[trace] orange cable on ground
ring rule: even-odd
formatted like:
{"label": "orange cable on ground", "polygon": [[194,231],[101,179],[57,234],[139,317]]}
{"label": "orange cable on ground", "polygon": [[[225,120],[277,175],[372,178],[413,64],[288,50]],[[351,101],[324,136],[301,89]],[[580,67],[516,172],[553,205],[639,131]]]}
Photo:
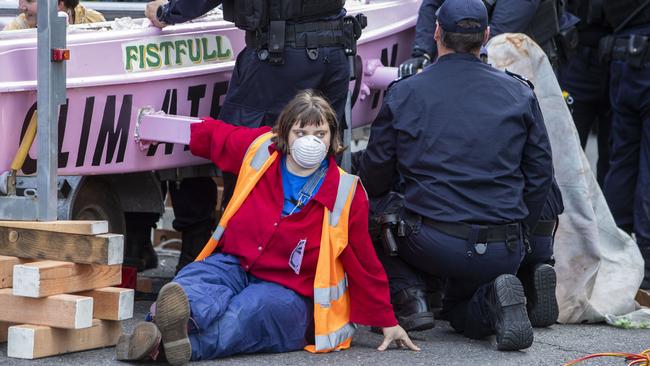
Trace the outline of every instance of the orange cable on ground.
{"label": "orange cable on ground", "polygon": [[568,362],[562,366],[572,366],[589,359],[600,357],[622,357],[629,361],[628,366],[650,366],[650,348],[638,354],[624,353],[599,353],[593,354],[574,360]]}

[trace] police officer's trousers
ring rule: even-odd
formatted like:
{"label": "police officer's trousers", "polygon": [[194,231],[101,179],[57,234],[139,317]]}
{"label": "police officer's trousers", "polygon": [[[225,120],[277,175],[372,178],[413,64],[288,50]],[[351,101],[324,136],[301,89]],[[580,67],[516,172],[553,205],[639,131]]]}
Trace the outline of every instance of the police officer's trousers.
{"label": "police officer's trousers", "polygon": [[494,333],[487,306],[486,296],[492,281],[501,274],[515,274],[524,255],[523,242],[520,236],[513,250],[509,250],[504,242],[489,242],[484,254],[479,254],[474,243],[445,234],[421,223],[411,223],[412,232],[398,243],[399,257],[389,257],[380,252],[380,257],[388,276],[392,295],[412,286],[424,286],[423,275],[427,274],[447,279],[441,317],[449,321],[454,329],[468,337],[479,339]]}
{"label": "police officer's trousers", "polygon": [[566,64],[561,67],[559,80],[563,89],[567,91],[573,99],[572,110],[572,116],[579,135],[582,148],[586,146],[591,129],[596,123],[598,128],[598,137],[597,141],[598,147],[597,179],[602,188],[604,179],[609,167],[610,135],[612,116],[609,98],[609,70],[608,65],[598,60],[598,50],[592,47],[580,46]]}
{"label": "police officer's trousers", "polygon": [[313,321],[313,306],[311,301],[280,285],[260,280],[248,274],[241,267],[238,259],[232,255],[215,254],[202,261],[192,262],[181,270],[173,280],[182,286],[189,300],[191,311],[189,334],[192,351],[192,360],[208,360],[237,354],[265,352],[284,352],[302,349],[307,344],[305,336]]}
{"label": "police officer's trousers", "polygon": [[638,245],[643,248],[650,247],[650,62],[639,68],[633,67],[623,60],[613,60],[611,66],[610,96],[614,118],[612,128],[612,147],[609,172],[606,177],[604,191],[607,202],[618,226],[627,231],[635,232]]}

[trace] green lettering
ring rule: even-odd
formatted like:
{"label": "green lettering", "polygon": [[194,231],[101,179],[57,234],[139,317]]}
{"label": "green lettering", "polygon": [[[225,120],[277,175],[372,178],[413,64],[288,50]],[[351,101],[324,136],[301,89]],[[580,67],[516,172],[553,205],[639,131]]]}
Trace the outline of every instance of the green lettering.
{"label": "green lettering", "polygon": [[171,65],[170,64],[170,48],[174,50],[174,46],[173,42],[165,41],[160,43],[160,50],[164,52],[164,64],[167,66]]}
{"label": "green lettering", "polygon": [[144,52],[145,46],[143,45],[138,45],[140,57],[140,61],[139,65],[141,70],[144,70],[145,68],[145,61]]}
{"label": "green lettering", "polygon": [[201,38],[202,43],[202,47],[204,59],[206,61],[211,61],[217,59],[217,53],[215,50],[211,50],[211,52],[208,52],[208,39],[204,37],[205,38]]}
{"label": "green lettering", "polygon": [[186,40],[177,40],[176,42],[175,40],[176,56],[176,63],[177,65],[181,65],[183,64],[181,55],[187,55],[187,50],[186,52],[187,44]]}
{"label": "green lettering", "polygon": [[159,68],[161,65],[161,59],[159,53],[158,45],[154,43],[149,43],[151,44],[147,44],[146,48],[147,54],[147,63],[149,67],[154,68]]}
{"label": "green lettering", "polygon": [[134,61],[138,62],[138,53],[137,46],[127,46],[125,52],[126,50],[126,54],[125,67],[127,71],[132,71],[133,67],[132,66],[132,62]]}
{"label": "green lettering", "polygon": [[232,53],[231,49],[227,48],[224,52],[223,48],[222,37],[220,36],[216,36],[215,39],[216,39],[217,49],[218,55],[216,56],[220,59],[230,59]]}
{"label": "green lettering", "polygon": [[201,40],[197,38],[193,39],[195,40],[191,40],[187,43],[188,47],[188,51],[190,60],[194,63],[200,63],[202,55],[201,50]]}

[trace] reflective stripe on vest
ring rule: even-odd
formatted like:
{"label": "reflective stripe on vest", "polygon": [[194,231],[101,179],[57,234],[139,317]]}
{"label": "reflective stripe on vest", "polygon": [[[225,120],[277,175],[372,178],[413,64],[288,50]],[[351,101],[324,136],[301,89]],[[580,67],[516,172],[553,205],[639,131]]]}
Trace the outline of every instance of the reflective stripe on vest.
{"label": "reflective stripe on vest", "polygon": [[341,328],[327,335],[317,335],[315,338],[315,346],[317,350],[325,350],[334,348],[338,345],[342,344],[347,340],[351,338],[356,330],[356,326],[350,323],[348,323]]}
{"label": "reflective stripe on vest", "polygon": [[318,304],[323,307],[329,307],[331,302],[331,301],[335,301],[342,297],[347,290],[348,285],[347,276],[342,280],[335,286],[330,287],[326,288],[314,288],[314,302]]}

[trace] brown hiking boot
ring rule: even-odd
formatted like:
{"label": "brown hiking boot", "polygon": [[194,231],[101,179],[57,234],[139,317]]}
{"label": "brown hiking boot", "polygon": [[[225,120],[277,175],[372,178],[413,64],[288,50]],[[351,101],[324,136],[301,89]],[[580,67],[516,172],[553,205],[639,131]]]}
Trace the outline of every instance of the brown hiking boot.
{"label": "brown hiking boot", "polygon": [[136,325],[132,335],[122,334],[119,338],[116,347],[116,359],[120,361],[130,361],[143,360],[148,358],[155,359],[161,340],[161,334],[157,326],[150,322],[143,322]]}
{"label": "brown hiking boot", "polygon": [[162,342],[166,358],[169,363],[174,366],[187,364],[191,357],[191,347],[188,335],[188,321],[190,317],[190,309],[187,297],[183,289],[178,283],[170,282],[162,287],[159,293],[156,304],[157,309],[155,314],[154,321],[158,327],[162,336]]}

